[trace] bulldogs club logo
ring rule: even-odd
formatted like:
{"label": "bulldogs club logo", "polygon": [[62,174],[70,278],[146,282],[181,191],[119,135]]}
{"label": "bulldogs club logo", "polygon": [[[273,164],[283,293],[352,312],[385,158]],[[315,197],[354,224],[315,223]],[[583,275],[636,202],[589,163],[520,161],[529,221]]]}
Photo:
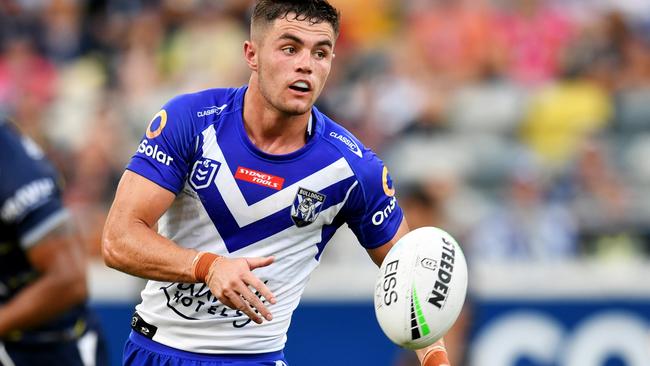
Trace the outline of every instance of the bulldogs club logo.
{"label": "bulldogs club logo", "polygon": [[318,216],[322,208],[326,195],[303,188],[299,188],[293,203],[291,211],[291,216],[293,221],[297,227],[303,227],[313,223]]}

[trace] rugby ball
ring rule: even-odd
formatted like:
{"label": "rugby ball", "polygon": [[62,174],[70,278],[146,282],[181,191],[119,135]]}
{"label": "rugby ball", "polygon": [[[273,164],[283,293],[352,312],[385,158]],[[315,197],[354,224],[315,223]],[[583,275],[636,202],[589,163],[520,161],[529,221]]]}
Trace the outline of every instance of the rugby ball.
{"label": "rugby ball", "polygon": [[460,247],[453,237],[443,230],[433,227],[423,227],[412,231],[401,238],[390,250],[382,263],[374,292],[375,313],[381,328],[390,340],[402,347],[410,349],[419,349],[429,346],[445,335],[457,319],[465,300],[467,290],[468,278],[466,260]]}

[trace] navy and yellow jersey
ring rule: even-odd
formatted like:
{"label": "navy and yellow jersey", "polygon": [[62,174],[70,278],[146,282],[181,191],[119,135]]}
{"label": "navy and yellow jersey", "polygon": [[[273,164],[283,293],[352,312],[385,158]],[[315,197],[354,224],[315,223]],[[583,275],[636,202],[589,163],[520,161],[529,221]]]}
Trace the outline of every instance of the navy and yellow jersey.
{"label": "navy and yellow jersey", "polygon": [[[49,233],[70,217],[62,204],[60,189],[56,172],[52,165],[45,159],[41,150],[34,142],[19,133],[12,124],[0,118],[0,306],[8,301],[40,275],[30,264],[27,257],[27,252]],[[47,324],[35,329],[32,334],[41,331],[54,332],[71,328],[83,312],[83,306],[79,306]],[[23,334],[27,339],[29,334]]]}
{"label": "navy and yellow jersey", "polygon": [[213,297],[206,285],[150,281],[142,293],[142,302],[136,308],[143,320],[157,327],[153,340],[172,347],[199,353],[253,353],[278,351],[283,348],[292,312],[296,307],[311,272],[318,264],[325,246],[340,226],[347,223],[365,249],[377,248],[393,238],[404,216],[397,203],[388,170],[377,156],[363,145],[350,133],[313,107],[306,142],[302,148],[286,155],[271,155],[260,150],[248,139],[242,118],[246,86],[234,89],[212,89],[175,98],[165,105],[151,120],[133,158],[127,168],[175,194],[176,198],[159,222],[159,232],[182,246],[232,257],[276,256],[275,263],[254,272],[277,297],[278,303],[269,307],[275,320],[257,325],[240,312],[229,309]]}

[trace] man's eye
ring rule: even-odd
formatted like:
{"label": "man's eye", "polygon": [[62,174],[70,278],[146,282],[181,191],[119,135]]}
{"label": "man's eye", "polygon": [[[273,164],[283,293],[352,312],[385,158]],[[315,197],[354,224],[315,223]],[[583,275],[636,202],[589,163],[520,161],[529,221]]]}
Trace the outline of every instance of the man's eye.
{"label": "man's eye", "polygon": [[282,49],[283,52],[288,55],[295,54],[296,50],[294,47],[286,47]]}
{"label": "man's eye", "polygon": [[318,59],[322,59],[326,57],[326,53],[323,51],[317,51],[315,54]]}

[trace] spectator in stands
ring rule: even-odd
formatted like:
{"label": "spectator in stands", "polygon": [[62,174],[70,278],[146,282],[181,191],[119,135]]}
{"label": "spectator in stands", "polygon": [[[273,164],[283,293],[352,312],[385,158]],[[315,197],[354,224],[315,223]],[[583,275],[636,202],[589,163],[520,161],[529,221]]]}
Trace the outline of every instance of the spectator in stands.
{"label": "spectator in stands", "polygon": [[571,213],[562,205],[547,200],[545,178],[540,170],[540,167],[531,154],[523,153],[513,159],[514,163],[506,184],[505,192],[493,209],[477,226],[470,235],[468,242],[470,260],[481,261],[544,261],[564,260],[577,257],[577,228]]}
{"label": "spectator in stands", "polygon": [[594,255],[603,258],[610,256],[620,256],[634,257],[642,250],[642,235],[645,228],[635,219],[636,211],[631,200],[631,193],[620,178],[621,174],[612,164],[612,159],[606,141],[595,137],[587,140],[581,145],[574,161],[568,167],[557,183],[554,190],[556,196],[564,201],[577,223],[583,251],[585,255]]}
{"label": "spectator in stands", "polygon": [[577,26],[572,18],[564,15],[561,9],[553,8],[544,0],[508,0],[506,8],[501,10],[495,19],[494,26],[493,50],[504,59],[507,74],[514,80],[528,86],[539,85],[557,77],[561,71],[561,58],[575,32]]}

